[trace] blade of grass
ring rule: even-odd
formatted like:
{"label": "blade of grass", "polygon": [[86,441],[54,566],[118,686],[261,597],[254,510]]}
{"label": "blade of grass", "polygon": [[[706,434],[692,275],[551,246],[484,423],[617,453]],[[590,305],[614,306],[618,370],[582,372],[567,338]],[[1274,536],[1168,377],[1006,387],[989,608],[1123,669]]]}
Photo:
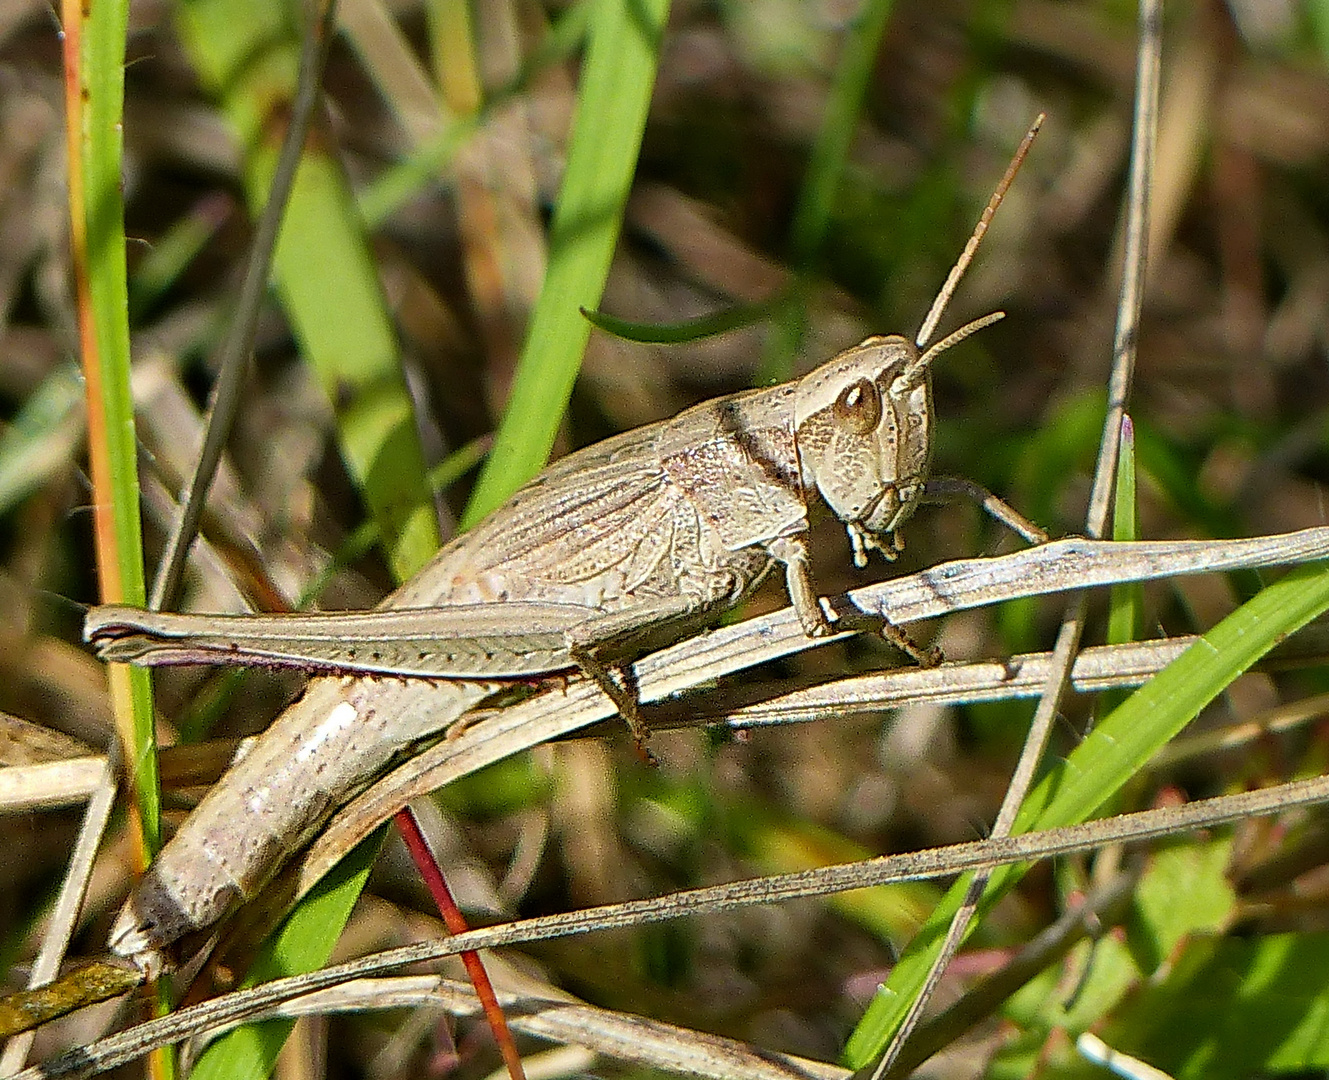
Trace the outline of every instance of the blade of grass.
{"label": "blade of grass", "polygon": [[[453,896],[435,856],[412,809],[407,806],[395,815],[394,822],[433,898],[438,911],[449,933],[454,935],[467,932],[469,927]],[[477,951],[463,951],[460,956],[496,1043],[500,1049],[510,1080],[525,1080],[526,1076],[522,1060],[480,955]]]}
{"label": "blade of grass", "polygon": [[[93,492],[94,541],[103,602],[143,604],[145,588],[130,365],[127,270],[121,171],[123,148],[124,63],[129,6],[122,0],[86,6],[67,0],[62,6],[69,208],[81,355],[86,386],[90,469]],[[151,683],[147,672],[111,664],[107,673],[113,709],[133,792],[132,817],[136,859],[144,868],[161,844],[160,800]],[[160,1053],[151,1058],[151,1071],[163,1080],[173,1074],[170,1054]],[[158,987],[157,1009],[166,1007],[164,987]]]}
{"label": "blade of grass", "polygon": [[131,309],[136,321],[161,300],[217,233],[234,211],[234,199],[219,193],[210,193],[204,197],[164,233],[155,240],[137,266],[129,284]]}
{"label": "blade of grass", "polygon": [[[342,543],[326,566],[305,587],[298,600],[297,608],[304,609],[314,604],[335,577],[351,564],[364,556],[381,539],[377,522],[371,520],[361,524]],[[492,440],[486,435],[472,440],[454,452],[429,471],[426,478],[431,491],[441,494],[482,461]]]}
{"label": "blade of grass", "polygon": [[590,18],[589,45],[583,64],[564,177],[551,228],[548,269],[531,320],[503,422],[462,522],[465,528],[484,517],[541,468],[549,455],[592,329],[579,310],[597,308],[606,281],[640,147],[669,6],[668,0],[600,0]]}
{"label": "blade of grass", "polygon": [[[106,602],[142,604],[145,593],[130,371],[127,283],[120,171],[122,145],[123,63],[128,6],[122,3],[100,4],[88,13],[76,3],[64,4],[67,126],[69,142],[69,195],[82,354],[86,384],[96,547],[102,599]],[[134,786],[144,862],[160,847],[160,832],[150,682],[137,671],[118,665],[110,670],[112,696]]]}
{"label": "blade of grass", "polygon": [[[1134,428],[1128,415],[1122,419],[1121,439],[1118,450],[1117,484],[1113,502],[1112,537],[1118,541],[1130,541],[1138,539],[1137,496],[1134,445]],[[1117,644],[1136,640],[1139,630],[1142,596],[1142,587],[1138,583],[1128,586],[1117,586],[1112,588],[1107,639],[1107,644]]]}
{"label": "blade of grass", "polygon": [[10,511],[22,500],[45,484],[52,476],[67,470],[83,428],[80,407],[86,392],[86,386],[73,362],[59,366],[48,375],[37,390],[22,405],[18,414],[0,436],[0,513]]}
{"label": "blade of grass", "polygon": [[[439,542],[410,400],[401,370],[397,341],[365,235],[341,167],[319,139],[313,139],[298,169],[274,260],[276,289],[302,349],[337,408],[336,425],[342,457],[383,537],[384,550],[394,574],[403,581],[433,555]],[[295,88],[299,31],[285,22],[285,8],[252,0],[199,0],[180,9],[182,39],[201,78],[219,97],[232,127],[245,150],[244,181],[250,205],[257,208],[266,199],[279,151],[269,127],[287,112]]]}
{"label": "blade of grass", "polygon": [[837,190],[847,160],[868,84],[882,37],[893,6],[892,0],[873,0],[862,8],[847,34],[822,123],[812,148],[790,231],[790,252],[794,262],[803,267],[814,258],[824,237],[833,212]]}
{"label": "blade of grass", "polygon": [[[789,241],[790,258],[798,274],[807,275],[823,241],[834,210],[836,195],[844,170],[880,42],[893,6],[893,0],[873,0],[865,4],[847,33],[823,120],[813,145],[791,225]],[[758,376],[758,385],[786,381],[793,376],[793,364],[807,327],[806,288],[792,288],[768,335]]]}
{"label": "blade of grass", "polygon": [[[1121,440],[1118,450],[1117,483],[1113,501],[1112,532],[1113,540],[1128,541],[1138,539],[1136,470],[1134,426],[1127,414],[1122,420]],[[1109,595],[1109,618],[1106,637],[1106,644],[1122,644],[1137,640],[1140,636],[1143,605],[1143,586],[1139,583],[1113,586]],[[1102,697],[1101,710],[1108,711],[1120,704],[1125,696],[1120,692],[1109,691]]]}
{"label": "blade of grass", "polygon": [[701,317],[670,324],[650,324],[627,321],[598,311],[582,309],[583,316],[596,328],[625,340],[641,343],[668,344],[688,343],[750,325],[767,318],[778,301],[734,306]]}
{"label": "blade of grass", "polygon": [[1329,0],[1310,0],[1305,6],[1306,15],[1310,23],[1314,40],[1326,64],[1329,65]]}

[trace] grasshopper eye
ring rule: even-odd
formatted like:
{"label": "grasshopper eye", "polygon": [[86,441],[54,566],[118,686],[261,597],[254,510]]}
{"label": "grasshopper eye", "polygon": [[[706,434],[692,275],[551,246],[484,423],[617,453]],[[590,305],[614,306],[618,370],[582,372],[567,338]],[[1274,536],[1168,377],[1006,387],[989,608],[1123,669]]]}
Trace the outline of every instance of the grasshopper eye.
{"label": "grasshopper eye", "polygon": [[841,392],[835,401],[833,409],[836,419],[856,434],[865,435],[875,429],[882,416],[882,405],[880,393],[874,384],[866,379],[861,378]]}

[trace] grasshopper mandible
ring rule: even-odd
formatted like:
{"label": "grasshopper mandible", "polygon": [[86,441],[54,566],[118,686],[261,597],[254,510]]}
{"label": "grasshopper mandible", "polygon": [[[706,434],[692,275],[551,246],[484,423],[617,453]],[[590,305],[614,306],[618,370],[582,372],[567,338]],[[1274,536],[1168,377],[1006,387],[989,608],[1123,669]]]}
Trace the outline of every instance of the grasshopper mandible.
{"label": "grasshopper mandible", "polygon": [[[259,620],[157,615],[116,606],[92,610],[84,633],[105,658],[147,663],[246,662],[293,665],[339,676],[317,678],[200,803],[148,871],[115,921],[109,947],[148,972],[170,966],[180,940],[207,930],[257,889],[349,798],[415,741],[442,729],[511,681],[580,668],[610,694],[641,745],[646,733],[637,716],[629,659],[708,624],[780,566],[793,608],[809,637],[830,634],[834,626],[813,585],[808,554],[809,507],[819,499],[844,523],[859,567],[873,548],[892,560],[900,549],[897,531],[926,497],[932,450],[931,362],[939,353],[1002,315],[977,320],[929,348],[925,345],[1038,126],[1034,125],[914,342],[900,336],[872,336],[796,381],[704,402],[674,417],[595,444],[555,463],[471,531],[447,544],[427,567],[371,613]],[[992,497],[982,493],[985,507],[1033,542],[1047,537]],[[932,660],[888,622],[878,629],[919,660]],[[374,672],[428,676],[412,682],[371,678]]]}

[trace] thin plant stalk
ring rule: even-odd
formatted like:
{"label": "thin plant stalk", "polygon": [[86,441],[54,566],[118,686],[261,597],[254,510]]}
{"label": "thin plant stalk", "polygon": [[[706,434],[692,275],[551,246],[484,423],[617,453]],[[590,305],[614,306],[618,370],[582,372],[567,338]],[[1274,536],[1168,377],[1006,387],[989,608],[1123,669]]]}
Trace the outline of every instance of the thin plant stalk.
{"label": "thin plant stalk", "polygon": [[[447,929],[454,935],[466,933],[470,928],[454,899],[433,853],[413,811],[408,806],[395,815],[396,826],[432,896]],[[479,953],[469,949],[460,955],[512,1080],[525,1080],[525,1072],[520,1055]]]}

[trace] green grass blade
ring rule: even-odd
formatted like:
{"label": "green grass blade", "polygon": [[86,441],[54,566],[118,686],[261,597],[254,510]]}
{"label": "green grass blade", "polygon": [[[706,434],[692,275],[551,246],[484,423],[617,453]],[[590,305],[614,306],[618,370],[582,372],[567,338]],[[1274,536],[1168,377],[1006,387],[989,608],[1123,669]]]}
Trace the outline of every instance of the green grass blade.
{"label": "green grass blade", "polygon": [[[1012,832],[1017,833],[1086,821],[1162,747],[1234,680],[1283,639],[1329,609],[1329,564],[1317,563],[1296,569],[1246,603],[1203,636],[1201,640],[1113,711],[1068,758],[1054,766],[1025,801]],[[922,983],[937,947],[967,887],[967,876],[954,886],[884,983],[846,1046],[845,1057],[851,1068],[862,1068],[882,1051]],[[979,909],[984,914],[1019,880],[1024,868],[1010,867],[995,872]]]}
{"label": "green grass blade", "polygon": [[[834,211],[837,194],[880,43],[893,6],[893,0],[869,0],[848,31],[822,124],[812,148],[791,226],[789,244],[791,262],[799,273],[807,273],[823,242]],[[806,294],[797,288],[790,295],[767,339],[757,381],[761,385],[785,381],[792,377],[794,359],[801,346],[807,323]]]}
{"label": "green grass blade", "polygon": [[[1132,541],[1138,539],[1137,497],[1133,425],[1128,415],[1123,419],[1117,466],[1112,527],[1114,541]],[[1135,640],[1140,630],[1139,624],[1142,606],[1143,590],[1139,583],[1113,587],[1110,593],[1109,622],[1106,643],[1117,644]]]}
{"label": "green grass blade", "polygon": [[[393,572],[403,580],[425,563],[438,547],[439,539],[396,339],[361,220],[338,162],[312,139],[296,177],[274,262],[274,283],[303,352],[316,371],[331,400],[339,403],[336,425],[342,457],[384,539],[384,550]],[[277,104],[291,101],[298,60],[298,28],[287,24],[285,8],[249,0],[196,0],[181,9],[182,38],[203,81],[216,92],[232,127],[245,150],[244,181],[251,207],[260,207],[266,198],[278,150],[262,129]]]}
{"label": "green grass blade", "polygon": [[668,0],[600,0],[592,15],[562,186],[551,228],[548,269],[531,320],[503,423],[462,522],[468,528],[502,503],[512,491],[538,472],[549,455],[592,329],[579,310],[599,306],[639,152],[668,11]]}
{"label": "green grass blade", "polygon": [[[380,539],[379,528],[374,520],[362,522],[342,543],[331,559],[305,587],[297,601],[297,608],[303,609],[315,603],[335,577],[357,560],[365,556]],[[441,494],[481,462],[488,451],[490,440],[486,435],[471,441],[455,451],[428,472],[427,479],[431,491]]]}
{"label": "green grass blade", "polygon": [[129,285],[131,309],[136,321],[176,285],[183,274],[225,223],[231,211],[232,200],[225,196],[213,195],[203,199],[155,240],[137,266]]}
{"label": "green grass blade", "polygon": [[[278,290],[303,349],[338,409],[336,422],[341,453],[383,538],[383,548],[395,577],[404,581],[425,564],[438,549],[440,541],[411,402],[403,376],[397,340],[370,252],[339,164],[323,153],[308,153],[298,170],[274,263]],[[276,152],[255,163],[255,170],[268,173]]]}
{"label": "green grass blade", "polygon": [[768,303],[735,306],[707,315],[672,324],[652,324],[632,322],[597,311],[582,309],[583,316],[596,328],[628,341],[655,344],[684,344],[754,324],[768,317],[774,304]]}
{"label": "green grass blade", "polygon": [[357,203],[361,216],[368,228],[376,228],[429,184],[436,182],[440,173],[444,171],[467,141],[481,126],[482,117],[468,117],[453,120],[442,133],[404,160],[397,163],[359,192]]}
{"label": "green grass blade", "polygon": [[[74,229],[88,404],[90,451],[96,507],[110,507],[110,537],[98,522],[98,562],[104,600],[142,605],[145,587],[130,366],[127,272],[121,170],[123,143],[123,72],[128,12],[123,0],[82,9],[77,77],[81,96],[81,123],[71,165],[70,200]],[[132,718],[132,732],[123,731],[144,848],[150,856],[160,847],[160,812],[151,683],[147,671],[121,668],[112,672],[111,683],[119,717],[127,710]],[[84,246],[82,266],[77,248]]]}
{"label": "green grass blade", "polygon": [[847,160],[882,37],[893,6],[893,0],[870,0],[862,9],[847,33],[823,122],[812,147],[790,232],[790,253],[795,264],[805,265],[815,257],[824,238],[834,210],[836,195]]}
{"label": "green grass blade", "polygon": [[1305,6],[1306,15],[1311,27],[1313,38],[1325,64],[1329,66],[1329,0],[1308,0]]}
{"label": "green grass blade", "polygon": [[[96,555],[103,601],[143,604],[145,591],[135,428],[131,387],[126,249],[122,184],[124,71],[129,5],[114,1],[88,6],[66,3],[63,11],[70,231],[79,319],[79,332],[86,391],[90,472],[92,477]],[[146,863],[161,847],[160,795],[151,678],[147,671],[112,664],[107,677],[118,732],[131,782],[139,857]],[[157,1080],[169,1080],[173,1058],[163,1051],[152,1056],[149,1071]],[[160,1013],[167,1006],[165,986],[158,984],[156,1006]]]}
{"label": "green grass blade", "polygon": [[[1119,448],[1112,521],[1113,540],[1126,541],[1138,540],[1138,517],[1134,426],[1128,414],[1123,419]],[[1137,640],[1142,631],[1143,586],[1137,582],[1113,587],[1110,591],[1106,644],[1121,644]],[[1121,703],[1128,695],[1123,691],[1108,691],[1100,698],[1099,711],[1107,712]]]}

